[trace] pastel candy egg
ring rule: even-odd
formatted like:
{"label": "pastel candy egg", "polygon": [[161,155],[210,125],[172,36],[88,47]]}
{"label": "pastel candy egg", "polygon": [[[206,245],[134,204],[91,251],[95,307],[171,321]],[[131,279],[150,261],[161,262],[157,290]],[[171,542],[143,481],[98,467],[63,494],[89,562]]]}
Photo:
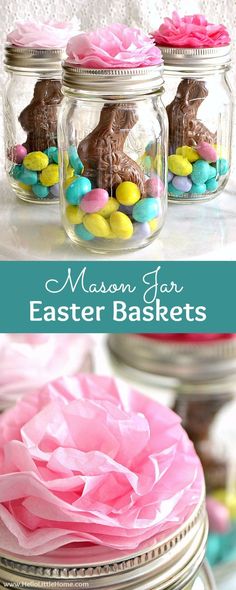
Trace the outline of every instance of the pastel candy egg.
{"label": "pastel candy egg", "polygon": [[133,209],[133,218],[137,221],[142,223],[150,220],[159,215],[159,200],[157,199],[150,198],[146,198],[141,200],[137,203],[136,204]]}
{"label": "pastel candy egg", "polygon": [[54,161],[57,165],[59,160],[59,155],[58,148],[57,148],[53,151],[52,156],[53,163]]}
{"label": "pastel candy egg", "polygon": [[202,141],[202,142],[199,143],[196,148],[198,153],[202,159],[211,162],[216,162],[217,158],[217,153],[214,147],[210,143]]}
{"label": "pastel candy egg", "polygon": [[65,183],[64,184],[64,188],[67,189],[70,184],[75,181],[78,177],[79,176],[73,176],[71,177],[66,179]]}
{"label": "pastel candy egg", "polygon": [[152,175],[150,179],[146,181],[145,185],[146,191],[148,196],[153,197],[160,197],[164,192],[164,185],[162,181],[159,176],[156,175]]}
{"label": "pastel candy egg", "polygon": [[175,176],[172,181],[172,184],[174,187],[182,192],[189,192],[192,186],[192,182],[191,181],[188,177],[180,176]]}
{"label": "pastel candy egg", "polygon": [[17,180],[21,175],[23,172],[23,166],[19,165],[15,165],[17,166],[13,166],[13,168],[12,168],[10,173],[13,177],[13,178]]}
{"label": "pastel candy egg", "polygon": [[47,197],[49,193],[49,189],[45,186],[44,186],[39,183],[38,183],[34,185],[33,184],[32,189],[33,193],[39,198],[43,199]]}
{"label": "pastel candy egg", "polygon": [[209,169],[208,180],[209,180],[215,177],[216,175],[216,168],[214,166],[210,166],[209,164]]}
{"label": "pastel candy egg", "polygon": [[152,160],[150,156],[148,155],[146,155],[143,160],[143,164],[146,171],[149,172],[150,172],[150,171],[152,167]]}
{"label": "pastel candy egg", "polygon": [[208,537],[207,550],[206,555],[208,560],[211,565],[215,565],[222,557],[222,539],[220,535],[214,533],[210,533]]}
{"label": "pastel candy egg", "polygon": [[87,213],[95,213],[97,212],[101,209],[107,204],[109,197],[108,193],[106,190],[99,188],[95,188],[97,189],[93,189],[84,196],[81,201],[80,204],[81,209]]}
{"label": "pastel candy egg", "polygon": [[172,181],[173,177],[174,176],[172,172],[168,171],[167,179],[168,183]]}
{"label": "pastel candy egg", "polygon": [[185,158],[181,155],[177,155],[173,154],[168,157],[168,167],[171,172],[175,175],[186,176],[190,175],[192,172],[192,164]]}
{"label": "pastel candy egg", "polygon": [[66,179],[69,179],[73,177],[74,175],[74,169],[70,166],[68,166],[66,172]]}
{"label": "pastel candy egg", "polygon": [[66,209],[66,215],[69,222],[74,225],[75,224],[81,224],[84,216],[85,214],[86,213],[79,208],[79,207],[71,205],[68,205]]}
{"label": "pastel candy egg", "polygon": [[229,165],[227,160],[226,159],[220,158],[221,159],[217,160],[216,166],[217,172],[220,176],[223,176],[227,174],[229,170]]}
{"label": "pastel candy egg", "polygon": [[75,180],[70,183],[66,190],[66,199],[70,204],[74,205],[78,205],[84,195],[91,191],[91,183],[89,179],[85,177],[79,176],[74,179]]}
{"label": "pastel candy egg", "polygon": [[36,171],[27,170],[27,169],[22,166],[20,175],[18,176],[18,180],[23,183],[30,186],[37,184],[38,180],[38,176]]}
{"label": "pastel candy egg", "polygon": [[209,166],[208,162],[201,160],[199,160],[193,164],[193,168],[191,176],[191,179],[194,184],[203,184],[208,180],[209,170]]}
{"label": "pastel candy egg", "polygon": [[54,185],[59,182],[59,166],[56,164],[49,164],[41,173],[39,178],[42,185],[46,186],[50,186]]}
{"label": "pastel candy egg", "polygon": [[213,192],[218,189],[219,184],[215,178],[213,178],[209,180],[206,183],[206,189],[211,192]]}
{"label": "pastel candy egg", "polygon": [[48,156],[44,153],[39,151],[35,151],[35,152],[28,153],[25,157],[23,161],[23,164],[26,169],[34,171],[40,171],[44,169],[48,166],[49,162]]}
{"label": "pastel candy egg", "polygon": [[206,185],[205,183],[199,184],[195,184],[193,183],[191,188],[190,191],[191,194],[204,194],[206,191]]}
{"label": "pastel candy egg", "polygon": [[178,197],[183,196],[183,192],[175,188],[172,183],[169,183],[168,186],[168,193],[171,195]]}
{"label": "pastel candy egg", "polygon": [[97,237],[104,238],[108,237],[110,232],[110,227],[108,221],[103,217],[97,213],[93,213],[89,214],[86,214],[83,219],[83,223],[86,229],[92,234]]}
{"label": "pastel candy egg", "polygon": [[110,224],[112,232],[114,233],[117,238],[124,239],[129,239],[132,237],[133,233],[133,225],[131,221],[128,216],[123,213],[119,211],[112,213],[111,217],[110,218]]}
{"label": "pastel candy egg", "polygon": [[52,163],[54,161],[53,154],[58,152],[58,148],[55,146],[52,146],[48,147],[48,148],[44,150],[44,155],[45,153],[48,157],[49,161],[49,163]]}
{"label": "pastel candy egg", "polygon": [[123,204],[124,205],[134,205],[140,198],[140,191],[138,187],[135,183],[128,181],[124,181],[117,187],[116,192],[116,197],[119,203]]}
{"label": "pastel candy egg", "polygon": [[57,184],[51,186],[50,188],[50,192],[53,196],[54,197],[58,198],[60,195],[60,187],[59,183],[55,183]]}
{"label": "pastel candy egg", "polygon": [[9,159],[18,164],[21,164],[27,154],[27,149],[22,145],[18,144],[9,150]]}
{"label": "pastel candy egg", "polygon": [[18,186],[26,192],[30,194],[32,193],[31,186],[25,184],[21,182],[18,182]]}
{"label": "pastel candy egg", "polygon": [[230,518],[228,509],[224,505],[214,498],[209,496],[206,500],[206,506],[208,515],[209,523],[210,530],[216,533],[220,533],[222,534],[227,532],[230,528]]}
{"label": "pastel candy egg", "polygon": [[133,207],[134,206],[130,206],[120,205],[119,207],[119,211],[129,216],[130,217],[132,217]]}
{"label": "pastel candy egg", "polygon": [[117,200],[115,198],[111,197],[110,197],[107,202],[105,206],[101,209],[99,210],[99,214],[103,216],[105,218],[109,218],[112,213],[117,211],[119,208],[119,204]]}
{"label": "pastel candy egg", "polygon": [[89,241],[93,239],[94,239],[94,235],[89,231],[87,230],[85,226],[81,223],[81,224],[76,225],[74,229],[75,230],[75,234],[80,238],[85,241]]}
{"label": "pastel candy egg", "polygon": [[150,226],[148,222],[143,222],[145,223],[136,223],[134,226],[134,231],[133,235],[132,240],[141,240],[141,239],[149,237],[151,234],[151,230]]}
{"label": "pastel candy egg", "polygon": [[185,146],[177,148],[176,153],[178,155],[182,155],[185,159],[186,157],[188,161],[192,163],[198,160],[199,159],[199,155],[196,150],[191,147],[187,146]]}
{"label": "pastel candy egg", "polygon": [[213,492],[213,497],[224,504],[228,510],[230,515],[231,520],[232,519],[236,519],[236,494],[232,492],[228,492],[224,489],[220,489]]}

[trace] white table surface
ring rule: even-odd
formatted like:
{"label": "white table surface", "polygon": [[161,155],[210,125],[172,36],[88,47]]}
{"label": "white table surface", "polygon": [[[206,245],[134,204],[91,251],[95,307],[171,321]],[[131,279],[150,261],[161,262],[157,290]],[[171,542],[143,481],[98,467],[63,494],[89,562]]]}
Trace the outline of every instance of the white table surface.
{"label": "white table surface", "polygon": [[[236,260],[236,178],[230,181],[226,191],[214,200],[208,203],[186,205],[170,204],[166,223],[159,237],[146,248],[128,254],[116,256],[116,260],[149,260],[153,261],[162,260]],[[92,254],[72,243],[66,236],[60,222],[59,205],[42,205],[26,203],[15,197],[4,176],[0,180],[1,213],[0,218],[0,260],[104,260],[115,259],[113,257]]]}

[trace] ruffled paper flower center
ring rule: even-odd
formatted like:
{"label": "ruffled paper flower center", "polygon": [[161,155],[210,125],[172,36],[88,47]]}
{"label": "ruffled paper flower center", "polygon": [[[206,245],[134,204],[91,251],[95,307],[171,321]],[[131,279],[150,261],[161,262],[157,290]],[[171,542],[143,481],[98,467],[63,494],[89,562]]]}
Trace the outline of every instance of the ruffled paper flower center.
{"label": "ruffled paper flower center", "polygon": [[225,26],[221,24],[214,24],[208,22],[204,15],[193,15],[181,17],[174,11],[171,18],[165,18],[164,21],[158,29],[152,33],[152,35],[157,45],[164,46],[187,48],[195,47],[198,48],[215,48],[228,45],[230,44],[230,36]]}

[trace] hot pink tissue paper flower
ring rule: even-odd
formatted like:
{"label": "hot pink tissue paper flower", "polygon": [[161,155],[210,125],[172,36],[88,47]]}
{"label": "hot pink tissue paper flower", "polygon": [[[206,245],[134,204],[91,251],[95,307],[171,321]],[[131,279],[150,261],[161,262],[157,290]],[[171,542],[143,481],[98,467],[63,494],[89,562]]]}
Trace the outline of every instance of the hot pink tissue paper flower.
{"label": "hot pink tissue paper flower", "polygon": [[174,11],[171,18],[165,18],[159,29],[152,33],[156,43],[160,46],[166,46],[188,48],[194,47],[199,48],[219,47],[229,45],[231,40],[228,32],[225,26],[221,24],[214,24],[207,21],[204,15],[193,15],[181,17]]}
{"label": "hot pink tissue paper flower", "polygon": [[60,49],[66,48],[67,43],[70,38],[78,32],[79,26],[79,22],[74,19],[70,22],[59,22],[51,20],[48,20],[44,22],[26,21],[20,21],[16,23],[14,30],[7,35],[7,42],[14,46],[36,48],[49,49],[53,48]]}
{"label": "hot pink tissue paper flower", "polygon": [[85,371],[89,356],[93,348],[93,341],[91,337],[87,335],[69,334],[0,334],[0,411],[10,406],[21,396],[35,389],[40,389],[49,381],[63,375],[71,375],[83,370]]}
{"label": "hot pink tissue paper flower", "polygon": [[192,445],[181,425],[179,417],[170,410],[132,390],[112,378],[81,374],[73,378],[63,378],[50,383],[36,395],[28,396],[0,417],[0,550],[20,555],[37,556],[52,552],[67,545],[83,549],[85,543],[91,546],[130,552],[152,537],[160,539],[176,530],[191,514],[199,502],[203,489],[203,477],[201,465]]}
{"label": "hot pink tissue paper flower", "polygon": [[67,48],[68,62],[77,66],[85,68],[103,69],[126,68],[135,68],[158,65],[162,64],[162,58],[160,50],[156,47],[152,39],[139,29],[128,27],[122,24],[113,24],[92,32],[79,34],[71,39],[68,43]]}

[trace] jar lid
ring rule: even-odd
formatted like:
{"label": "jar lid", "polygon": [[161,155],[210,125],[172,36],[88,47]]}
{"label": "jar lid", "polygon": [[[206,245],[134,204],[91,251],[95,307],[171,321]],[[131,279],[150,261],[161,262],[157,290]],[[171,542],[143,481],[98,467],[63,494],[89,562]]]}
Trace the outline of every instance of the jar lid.
{"label": "jar lid", "polygon": [[65,56],[65,50],[59,49],[44,49],[21,47],[5,44],[5,55],[4,64],[7,71],[30,72],[35,72],[35,70],[46,74],[49,71],[61,71],[61,63]]}
{"label": "jar lid", "polygon": [[183,390],[185,385],[186,391],[195,390],[199,393],[213,393],[223,393],[222,386],[229,391],[236,391],[236,338],[215,340],[206,342],[189,342],[158,340],[150,339],[140,335],[112,334],[108,340],[108,345],[115,358],[134,369],[169,379],[168,386]]}
{"label": "jar lid", "polygon": [[132,583],[137,590],[152,589],[159,590],[180,588],[179,581],[189,582],[195,574],[203,561],[208,532],[208,525],[205,506],[205,490],[203,490],[201,499],[189,518],[174,534],[158,542],[154,540],[150,541],[147,545],[132,555],[118,554],[109,550],[106,560],[100,561],[96,556],[96,549],[99,557],[99,548],[93,546],[92,558],[89,562],[90,546],[83,549],[68,548],[66,558],[66,550],[58,559],[48,556],[47,560],[43,557],[29,560],[8,555],[0,555],[0,581],[4,586],[16,584],[18,589],[32,586],[40,590],[46,587],[62,587],[64,582],[65,587],[75,589],[82,588],[124,590]]}
{"label": "jar lid", "polygon": [[63,67],[63,85],[65,90],[70,89],[87,96],[91,94],[101,96],[126,96],[131,97],[136,94],[154,93],[158,90],[163,90],[163,72],[164,68],[163,64],[156,66],[151,66],[143,68],[111,69],[91,69],[81,68],[64,61],[62,65]]}
{"label": "jar lid", "polygon": [[163,46],[161,49],[165,67],[167,70],[175,67],[179,69],[180,73],[185,72],[187,73],[193,71],[193,73],[198,70],[209,71],[216,68],[216,69],[229,68],[231,61],[231,45],[227,45],[222,47],[212,48],[186,48]]}

